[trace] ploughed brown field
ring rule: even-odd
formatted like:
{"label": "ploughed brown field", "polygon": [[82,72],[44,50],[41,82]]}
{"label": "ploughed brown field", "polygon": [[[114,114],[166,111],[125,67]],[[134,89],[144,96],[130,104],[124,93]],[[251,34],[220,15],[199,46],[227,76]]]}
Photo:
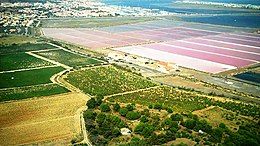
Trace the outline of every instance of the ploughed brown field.
{"label": "ploughed brown field", "polygon": [[69,144],[72,138],[80,133],[80,111],[84,108],[87,101],[88,97],[82,94],[73,92],[71,93],[62,94],[51,96],[47,96],[42,98],[38,98],[19,101],[0,103],[0,145],[7,145],[30,144],[38,143],[43,144]]}

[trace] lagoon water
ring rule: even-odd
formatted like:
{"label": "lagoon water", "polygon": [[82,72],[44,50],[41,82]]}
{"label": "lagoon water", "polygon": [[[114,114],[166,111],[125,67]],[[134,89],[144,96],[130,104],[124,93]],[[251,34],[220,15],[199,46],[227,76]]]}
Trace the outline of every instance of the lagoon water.
{"label": "lagoon water", "polygon": [[207,2],[211,2],[224,3],[228,3],[239,4],[243,4],[248,5],[246,4],[256,5],[260,6],[260,0],[203,0],[201,1]]}
{"label": "lagoon water", "polygon": [[232,16],[218,16],[200,17],[183,17],[182,19],[186,21],[197,22],[202,23],[206,23],[220,25],[231,26],[242,27],[259,28],[260,28],[260,16],[236,16],[230,15]]}
{"label": "lagoon water", "polygon": [[196,9],[192,8],[186,9],[166,7],[167,6],[161,6],[164,5],[173,6],[175,1],[171,0],[100,0],[103,2],[109,5],[126,6],[137,7],[153,9],[157,9],[170,12],[184,14],[230,14],[245,13],[249,13],[246,11],[240,11],[222,10],[204,9]]}
{"label": "lagoon water", "polygon": [[[260,28],[260,10],[258,11],[253,11],[254,14],[250,15],[251,11],[245,11],[231,10],[229,9],[225,10],[203,9],[197,8],[199,9],[193,8],[175,8],[169,7],[174,5],[174,2],[179,0],[123,0],[100,0],[103,2],[109,5],[125,6],[138,7],[153,9],[157,9],[170,12],[181,14],[208,14],[212,15],[212,16],[202,17],[195,16],[193,17],[182,17],[182,20],[187,21],[197,22],[204,23],[213,24],[224,25],[241,27]],[[202,0],[200,1],[211,2],[227,3],[244,4],[260,5],[260,0]],[[213,16],[215,14],[218,14],[218,16]],[[200,0],[195,0],[198,1]]]}

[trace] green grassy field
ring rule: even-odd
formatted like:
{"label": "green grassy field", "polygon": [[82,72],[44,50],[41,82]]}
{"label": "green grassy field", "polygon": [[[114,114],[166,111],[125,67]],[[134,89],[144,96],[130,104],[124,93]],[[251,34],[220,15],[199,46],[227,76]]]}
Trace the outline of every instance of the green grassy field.
{"label": "green grassy field", "polygon": [[85,28],[102,27],[111,26],[134,23],[142,22],[147,21],[155,20],[158,18],[152,17],[111,17],[109,18],[64,18],[46,19],[42,19],[42,27],[49,28]]}
{"label": "green grassy field", "polygon": [[67,89],[56,84],[43,84],[41,85],[37,85],[28,87],[24,87],[10,88],[6,90],[0,90],[0,102],[12,100],[19,100],[33,97],[46,96],[63,93],[70,92]]}
{"label": "green grassy field", "polygon": [[103,62],[90,58],[86,57],[84,57],[79,55],[64,51],[65,50],[53,50],[51,51],[47,51],[35,53],[37,54],[52,60],[54,60],[63,64],[73,67],[78,66],[82,66],[92,64],[98,64]]}
{"label": "green grassy field", "polygon": [[7,54],[1,55],[0,56],[0,67],[1,65],[0,71],[17,70],[17,69],[32,68],[46,66],[53,65],[53,64],[43,60],[39,59],[27,54],[22,52],[22,53]]}
{"label": "green grassy field", "polygon": [[68,74],[67,81],[76,87],[77,87],[86,93],[93,95],[103,96],[129,91],[151,87],[157,85],[157,84],[151,81],[141,77],[129,72],[125,71],[122,70],[112,66],[104,66],[102,67],[96,67],[84,70],[78,70]]}
{"label": "green grassy field", "polygon": [[50,77],[56,73],[61,72],[59,71],[65,70],[61,67],[55,67],[51,68],[46,68],[33,70],[16,72],[10,73],[1,73],[0,76],[0,88],[5,88],[16,87],[33,85],[42,84],[51,83],[50,78]]}
{"label": "green grassy field", "polygon": [[28,42],[30,43],[18,44],[13,44],[5,46],[5,45],[0,46],[0,54],[8,54],[18,52],[34,51],[38,50],[51,49],[55,48],[54,46],[44,43],[32,43]]}

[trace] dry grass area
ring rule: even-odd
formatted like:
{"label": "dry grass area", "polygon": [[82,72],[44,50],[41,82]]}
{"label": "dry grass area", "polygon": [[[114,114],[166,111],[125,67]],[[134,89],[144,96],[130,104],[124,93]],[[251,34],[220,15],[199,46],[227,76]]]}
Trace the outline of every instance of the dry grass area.
{"label": "dry grass area", "polygon": [[181,144],[186,144],[188,146],[193,146],[197,143],[189,139],[185,138],[178,138],[175,140],[167,143],[166,145],[177,145],[183,143]]}
{"label": "dry grass area", "polygon": [[[243,122],[247,123],[251,123],[252,121],[252,119],[250,119],[247,117],[240,115],[235,115],[237,114],[233,112],[222,108],[220,107],[210,106],[210,107],[200,110],[194,111],[193,114],[195,114],[199,116],[207,121],[214,127],[219,127],[217,126],[221,123],[223,123],[233,131],[233,130],[238,129],[239,125],[237,122],[238,122],[241,124]],[[226,118],[227,117],[229,118]]]}
{"label": "dry grass area", "polygon": [[215,93],[219,95],[231,96],[235,96],[235,95],[231,93],[225,92],[219,89],[217,89],[208,85],[205,83],[198,81],[194,81],[187,79],[184,78],[179,76],[162,76],[153,78],[161,82],[171,85],[175,86],[188,88],[193,89],[200,91],[201,91],[208,94],[209,93]]}
{"label": "dry grass area", "polygon": [[10,45],[15,43],[16,44],[28,43],[29,42],[33,43],[37,40],[31,37],[18,35],[14,35],[2,36],[0,34],[0,45]]}
{"label": "dry grass area", "polygon": [[61,144],[67,145],[74,136],[80,133],[80,111],[84,108],[88,98],[86,95],[72,92],[72,93],[61,94],[57,95],[40,98],[29,99],[20,101],[0,103],[0,145],[7,145],[30,144],[36,144],[50,145]]}

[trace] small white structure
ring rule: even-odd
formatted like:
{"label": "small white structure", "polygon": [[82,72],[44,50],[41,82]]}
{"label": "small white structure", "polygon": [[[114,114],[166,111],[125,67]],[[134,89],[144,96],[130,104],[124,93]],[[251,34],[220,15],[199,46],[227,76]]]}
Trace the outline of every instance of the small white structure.
{"label": "small white structure", "polygon": [[122,135],[126,135],[124,136],[128,135],[131,135],[131,130],[127,128],[121,128],[121,130],[120,130]]}
{"label": "small white structure", "polygon": [[233,85],[233,82],[226,81],[225,83],[229,85]]}
{"label": "small white structure", "polygon": [[199,130],[199,134],[203,134],[202,135],[205,133],[201,130]]}

